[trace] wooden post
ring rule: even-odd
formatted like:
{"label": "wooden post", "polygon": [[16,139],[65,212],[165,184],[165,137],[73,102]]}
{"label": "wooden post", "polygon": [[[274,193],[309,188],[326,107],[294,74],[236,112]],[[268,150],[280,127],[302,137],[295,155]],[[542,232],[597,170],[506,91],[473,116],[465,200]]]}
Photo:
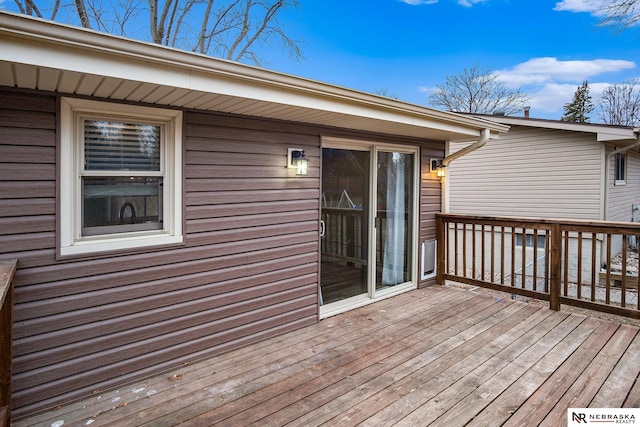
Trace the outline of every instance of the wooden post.
{"label": "wooden post", "polygon": [[562,233],[560,224],[552,224],[551,228],[550,249],[551,258],[550,265],[550,287],[549,291],[550,295],[550,308],[559,312],[560,308],[561,269],[562,263]]}
{"label": "wooden post", "polygon": [[437,250],[436,269],[436,283],[440,285],[444,285],[444,277],[446,265],[446,223],[443,218],[436,214],[436,246]]}
{"label": "wooden post", "polygon": [[17,260],[2,260],[0,263],[0,426],[9,426],[11,414],[11,383],[12,349],[13,291],[13,279],[17,264]]}

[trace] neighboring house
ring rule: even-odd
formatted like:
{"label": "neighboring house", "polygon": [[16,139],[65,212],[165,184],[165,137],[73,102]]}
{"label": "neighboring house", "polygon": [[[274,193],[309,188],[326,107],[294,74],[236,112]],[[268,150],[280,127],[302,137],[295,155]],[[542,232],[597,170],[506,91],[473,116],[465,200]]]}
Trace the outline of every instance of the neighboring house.
{"label": "neighboring house", "polygon": [[[430,158],[443,158],[446,141],[465,141],[503,133],[509,128],[495,122],[452,114],[222,60],[3,12],[0,16],[0,259],[19,259],[15,280],[13,367],[13,415],[19,417],[193,361],[317,322],[321,318],[434,282],[432,256],[421,262],[423,244],[435,238],[435,214],[441,210],[441,181],[430,169]],[[298,175],[288,158],[303,154],[309,161],[306,175]]]}
{"label": "neighboring house", "polygon": [[[640,146],[637,129],[626,127],[576,123],[505,116],[477,116],[510,126],[509,132],[496,141],[450,163],[447,169],[447,181],[444,208],[445,212],[477,215],[619,221],[640,221]],[[591,235],[584,235],[583,271],[589,271],[591,259]],[[533,247],[533,234],[516,230],[516,246]],[[597,263],[603,267],[607,262],[601,242],[603,236],[596,236]],[[577,262],[573,258],[569,263],[569,274],[574,280],[577,276]],[[451,143],[448,150],[453,153],[469,144]],[[545,248],[544,236],[537,236],[538,249]],[[621,248],[619,240],[613,249],[614,255]],[[571,235],[571,245],[577,244],[577,236]],[[590,277],[582,277],[582,282],[590,282]],[[628,242],[636,248],[638,242]]]}

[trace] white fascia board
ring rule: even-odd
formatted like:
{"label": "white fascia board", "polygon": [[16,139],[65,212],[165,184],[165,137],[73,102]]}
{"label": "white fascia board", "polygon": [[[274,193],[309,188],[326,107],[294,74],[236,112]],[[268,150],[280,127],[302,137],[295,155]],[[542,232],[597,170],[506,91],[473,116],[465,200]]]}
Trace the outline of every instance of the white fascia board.
{"label": "white fascia board", "polygon": [[419,127],[430,128],[472,137],[479,136],[482,129],[489,128],[494,133],[505,133],[509,127],[496,122],[436,110],[271,71],[152,44],[22,16],[0,12],[0,60],[39,67],[69,71],[96,76],[103,76],[164,86],[244,98],[368,118]]}
{"label": "white fascia board", "polygon": [[521,126],[570,131],[595,134],[597,135],[597,141],[601,142],[631,140],[635,141],[637,129],[629,127],[587,123],[568,122],[552,120],[523,118],[504,116],[478,116],[489,120],[504,124]]}

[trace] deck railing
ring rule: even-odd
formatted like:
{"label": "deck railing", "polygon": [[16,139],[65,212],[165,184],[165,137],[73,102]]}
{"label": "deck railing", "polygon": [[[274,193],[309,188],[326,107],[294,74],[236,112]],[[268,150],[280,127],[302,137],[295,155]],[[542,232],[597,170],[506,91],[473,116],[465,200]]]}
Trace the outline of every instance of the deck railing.
{"label": "deck railing", "polygon": [[638,272],[638,247],[640,243],[640,223],[621,223],[617,222],[484,217],[453,214],[437,214],[437,283],[444,284],[446,280],[549,301],[551,309],[558,310],[563,304],[640,319],[640,276]]}
{"label": "deck railing", "polygon": [[0,426],[10,426],[11,406],[11,377],[12,345],[13,279],[17,264],[17,260],[0,260],[0,368]]}

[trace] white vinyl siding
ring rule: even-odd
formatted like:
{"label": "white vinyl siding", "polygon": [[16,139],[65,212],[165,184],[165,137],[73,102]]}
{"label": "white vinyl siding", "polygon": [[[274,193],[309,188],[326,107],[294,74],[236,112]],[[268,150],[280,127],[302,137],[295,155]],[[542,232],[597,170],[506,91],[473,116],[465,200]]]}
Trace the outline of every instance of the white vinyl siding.
{"label": "white vinyl siding", "polygon": [[[513,216],[559,218],[600,219],[601,211],[602,144],[596,141],[595,135],[568,131],[512,126],[510,131],[499,139],[491,141],[480,149],[453,161],[448,168],[449,212],[493,216]],[[451,144],[450,152],[459,151],[465,144]]]}
{"label": "white vinyl siding", "polygon": [[[631,221],[632,209],[632,205],[640,203],[640,155],[635,151],[631,150],[626,153],[626,174],[625,185],[616,185],[615,176],[615,156],[610,156],[609,179],[609,195],[608,216],[607,220],[614,221]],[[613,151],[614,147],[607,147],[607,155]]]}

